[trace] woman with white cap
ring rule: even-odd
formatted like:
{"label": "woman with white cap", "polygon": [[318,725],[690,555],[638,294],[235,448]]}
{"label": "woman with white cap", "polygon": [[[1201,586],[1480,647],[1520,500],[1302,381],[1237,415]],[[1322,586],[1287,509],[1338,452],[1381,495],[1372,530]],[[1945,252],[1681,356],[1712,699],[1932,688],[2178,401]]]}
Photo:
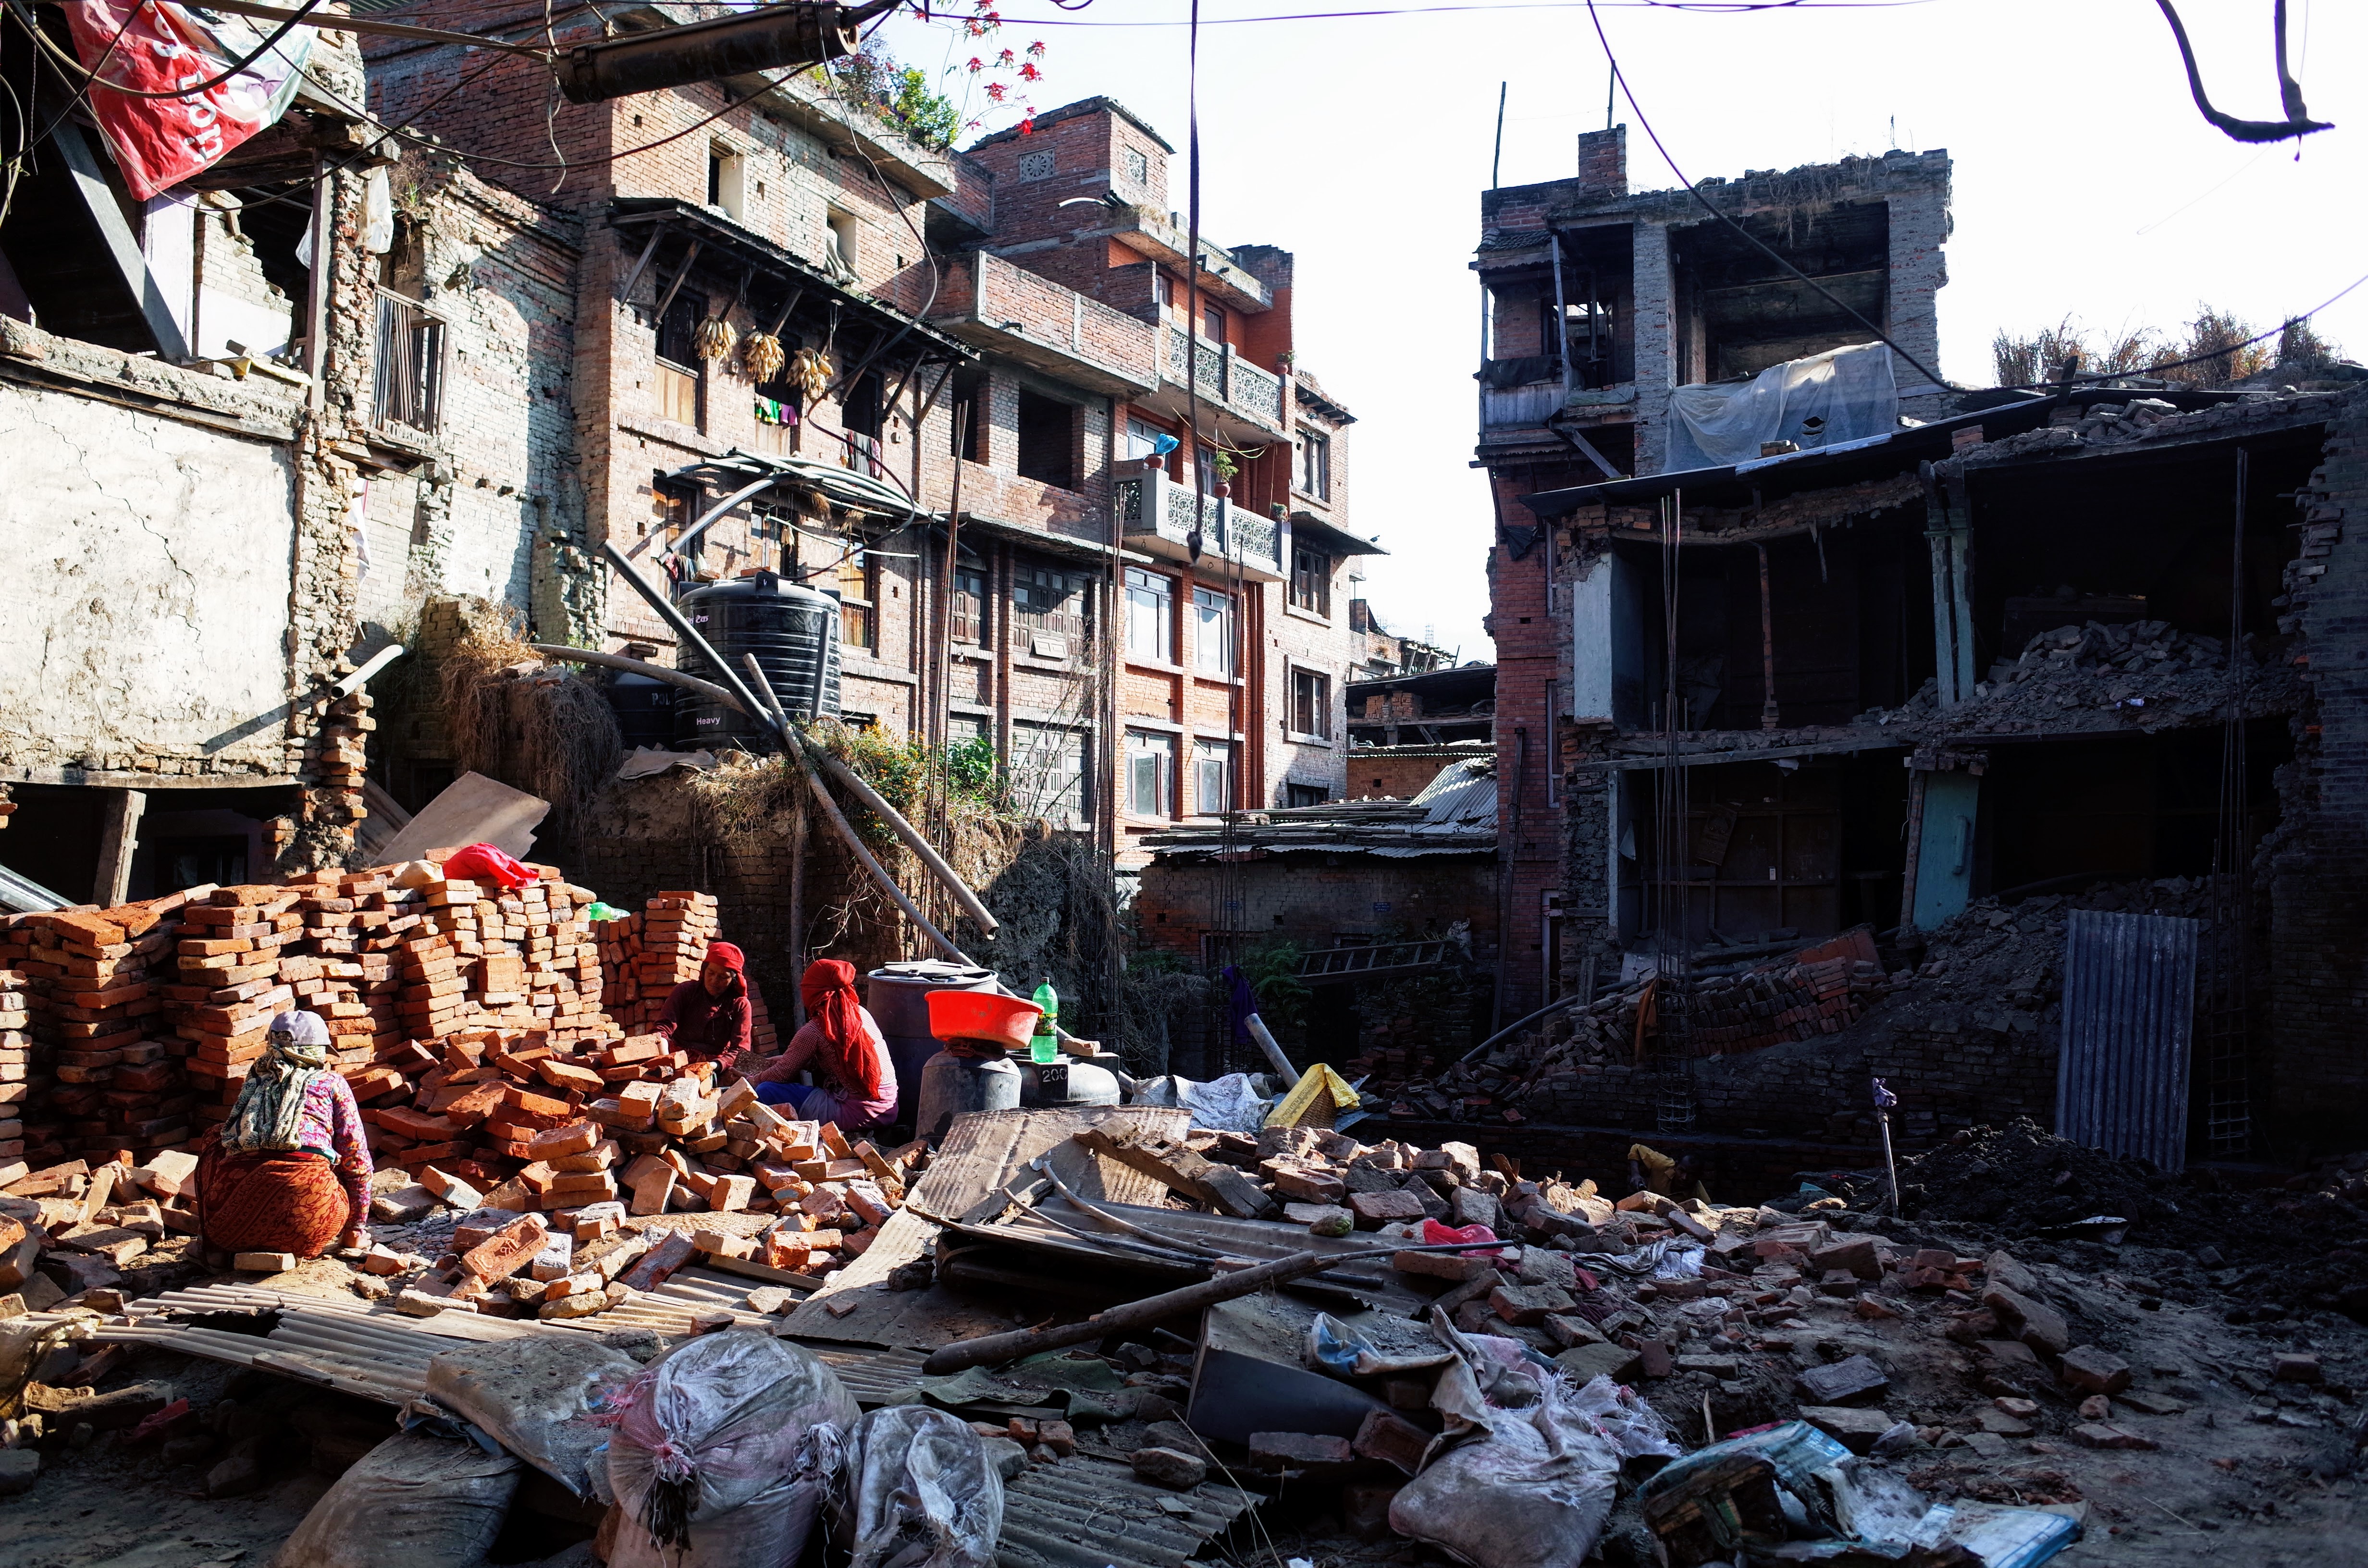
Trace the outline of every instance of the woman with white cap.
{"label": "woman with white cap", "polygon": [[272,1019],[264,1055],[253,1063],[227,1120],[201,1153],[197,1174],[199,1223],[206,1247],[225,1253],[279,1252],[316,1257],[333,1245],[364,1246],[372,1165],[359,1109],[345,1078],[329,1063],[330,1035],[324,1019],[311,1011],[290,1011]]}

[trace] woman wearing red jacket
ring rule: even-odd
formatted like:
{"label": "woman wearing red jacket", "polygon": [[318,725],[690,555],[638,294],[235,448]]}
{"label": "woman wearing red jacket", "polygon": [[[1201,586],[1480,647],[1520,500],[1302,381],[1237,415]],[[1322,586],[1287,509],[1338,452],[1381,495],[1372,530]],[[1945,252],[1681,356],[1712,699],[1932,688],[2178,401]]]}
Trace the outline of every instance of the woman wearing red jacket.
{"label": "woman wearing red jacket", "polygon": [[736,1071],[751,1042],[752,1015],[745,974],[745,957],[733,943],[711,943],[699,979],[679,983],[669,995],[655,1029],[696,1062],[713,1062],[720,1075]]}

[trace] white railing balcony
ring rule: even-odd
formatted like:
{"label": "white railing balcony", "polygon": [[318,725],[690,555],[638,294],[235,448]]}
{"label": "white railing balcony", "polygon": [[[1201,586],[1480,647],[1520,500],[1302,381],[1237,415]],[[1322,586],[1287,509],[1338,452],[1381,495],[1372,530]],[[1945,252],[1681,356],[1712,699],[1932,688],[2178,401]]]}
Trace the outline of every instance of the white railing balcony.
{"label": "white railing balcony", "polygon": [[1113,484],[1113,503],[1122,531],[1132,545],[1174,560],[1191,562],[1190,540],[1197,523],[1201,533],[1200,568],[1215,573],[1236,563],[1246,575],[1263,581],[1281,581],[1280,530],[1274,521],[1235,506],[1230,500],[1197,495],[1193,489],[1173,483],[1162,470],[1121,469]]}
{"label": "white railing balcony", "polygon": [[1166,327],[1160,370],[1164,382],[1179,387],[1186,385],[1188,352],[1193,360],[1191,379],[1201,396],[1222,403],[1244,417],[1280,433],[1282,426],[1281,378],[1242,358],[1228,345],[1214,343],[1197,335],[1189,335],[1173,325]]}

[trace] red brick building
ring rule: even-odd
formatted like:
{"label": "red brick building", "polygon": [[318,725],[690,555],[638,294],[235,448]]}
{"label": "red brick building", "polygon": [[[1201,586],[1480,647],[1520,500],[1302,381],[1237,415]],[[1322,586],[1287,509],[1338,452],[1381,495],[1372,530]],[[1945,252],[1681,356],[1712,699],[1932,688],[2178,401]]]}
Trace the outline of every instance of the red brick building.
{"label": "red brick building", "polygon": [[[1343,685],[1355,656],[1349,584],[1353,558],[1379,547],[1347,530],[1349,411],[1292,363],[1292,256],[1277,247],[1200,245],[1196,321],[1190,241],[1165,205],[1169,144],[1119,104],[1097,97],[1052,110],[957,155],[919,146],[814,72],[757,92],[708,85],[551,111],[530,71],[397,41],[371,45],[374,107],[464,149],[501,193],[422,167],[401,229],[423,261],[387,277],[398,307],[443,324],[439,349],[461,372],[491,359],[571,415],[528,446],[477,455],[478,428],[448,418],[429,444],[452,456],[450,494],[531,494],[535,504],[438,536],[438,550],[481,558],[493,596],[532,604],[541,634],[672,658],[671,634],[592,553],[612,540],[649,576],[722,581],[766,569],[838,594],[845,715],[943,744],[986,739],[1026,805],[1099,837],[1127,863],[1141,832],[1227,810],[1338,799],[1345,790]],[[549,299],[536,232],[574,246],[573,309]],[[750,351],[770,335],[791,362],[770,372]]]}
{"label": "red brick building", "polygon": [[[1573,534],[1526,506],[1524,496],[1664,471],[1677,388],[1743,378],[1778,363],[1873,337],[1681,190],[1629,191],[1623,127],[1580,135],[1575,177],[1485,192],[1474,267],[1486,295],[1474,466],[1488,470],[1497,532],[1487,562],[1497,654],[1496,725],[1506,954],[1498,1011],[1508,1021],[1558,995],[1582,946],[1616,969],[1618,945],[1635,931],[1606,903],[1565,900],[1569,858],[1593,868],[1629,851],[1607,841],[1599,782],[1581,822],[1565,799],[1575,723],[1611,723],[1609,641],[1615,619],[1645,613],[1641,602],[1607,595],[1608,571],[1581,585]],[[1937,150],[1709,181],[1704,190],[1718,208],[1928,364],[1937,361],[1936,291],[1945,281],[1950,162]],[[1902,412],[1930,419],[1947,412],[1939,390],[1899,361],[1896,389]],[[1622,722],[1652,729],[1651,715],[1623,710]]]}

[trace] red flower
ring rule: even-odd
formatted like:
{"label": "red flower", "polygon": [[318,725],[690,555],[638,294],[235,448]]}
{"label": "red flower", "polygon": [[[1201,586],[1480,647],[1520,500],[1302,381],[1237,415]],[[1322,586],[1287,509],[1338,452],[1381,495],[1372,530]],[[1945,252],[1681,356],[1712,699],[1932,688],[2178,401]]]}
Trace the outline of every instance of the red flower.
{"label": "red flower", "polygon": [[975,74],[985,69],[984,62],[977,57],[973,57],[966,62],[966,70],[972,74]]}
{"label": "red flower", "polygon": [[1042,74],[1039,68],[1032,63],[1023,63],[1019,66],[1018,74],[1021,81],[1033,82],[1042,79]]}
{"label": "red flower", "polygon": [[1045,54],[1046,45],[1042,40],[1037,40],[1029,45],[1026,51],[1031,58],[1041,58]]}
{"label": "red flower", "polygon": [[1006,48],[998,56],[996,63],[998,68],[1008,69],[1015,65],[1017,58],[1013,51]]}
{"label": "red flower", "polygon": [[1022,136],[1033,135],[1035,129],[1035,120],[1032,112],[1019,123],[1018,130]]}
{"label": "red flower", "polygon": [[1004,84],[997,82],[987,83],[985,91],[990,102],[1000,104],[1005,99],[1008,90]]}

